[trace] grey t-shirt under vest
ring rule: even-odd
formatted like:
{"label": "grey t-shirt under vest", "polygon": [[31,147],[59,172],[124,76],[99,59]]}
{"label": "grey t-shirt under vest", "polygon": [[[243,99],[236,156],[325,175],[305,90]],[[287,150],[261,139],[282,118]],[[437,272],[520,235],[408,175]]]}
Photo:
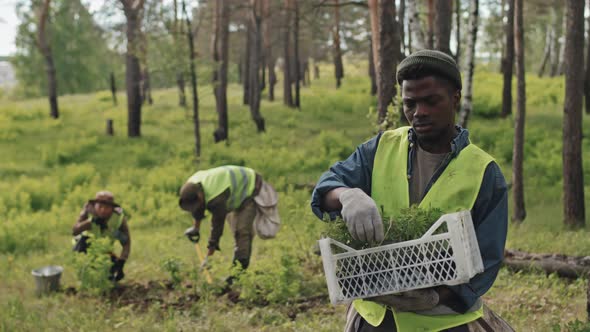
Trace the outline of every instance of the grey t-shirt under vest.
{"label": "grey t-shirt under vest", "polygon": [[410,179],[409,185],[410,205],[419,204],[424,196],[424,193],[430,180],[448,153],[436,154],[427,152],[420,147],[419,144],[416,144],[415,153],[413,154],[412,167],[412,175]]}

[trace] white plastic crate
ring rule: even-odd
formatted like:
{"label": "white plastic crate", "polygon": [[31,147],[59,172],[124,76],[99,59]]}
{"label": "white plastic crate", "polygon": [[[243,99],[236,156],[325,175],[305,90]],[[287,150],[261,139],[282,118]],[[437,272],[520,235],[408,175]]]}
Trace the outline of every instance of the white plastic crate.
{"label": "white plastic crate", "polygon": [[[464,283],[478,273],[483,272],[483,265],[470,212],[462,211],[441,216],[421,238],[362,250],[356,250],[330,238],[320,239],[319,243],[330,299],[333,304],[346,303],[356,299],[401,292],[440,285],[455,285]],[[443,230],[446,223],[446,231],[433,234],[439,229]]]}

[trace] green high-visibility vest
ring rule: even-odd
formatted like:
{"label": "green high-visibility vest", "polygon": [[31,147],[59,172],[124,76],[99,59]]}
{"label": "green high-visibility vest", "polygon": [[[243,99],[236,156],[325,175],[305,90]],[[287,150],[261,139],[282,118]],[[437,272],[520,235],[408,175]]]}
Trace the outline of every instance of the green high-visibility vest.
{"label": "green high-visibility vest", "polygon": [[254,191],[256,174],[254,170],[246,167],[236,166],[223,166],[197,172],[189,178],[187,182],[196,183],[201,183],[204,193],[206,204],[229,188],[230,190],[230,195],[227,201],[227,206],[228,210],[235,210],[242,204],[244,200],[252,195]]}
{"label": "green high-visibility vest", "polygon": [[[101,238],[106,237],[113,241],[118,240],[123,244],[127,242],[128,240],[124,234],[119,230],[124,220],[125,216],[123,209],[117,208],[118,211],[114,211],[109,219],[106,224],[107,226],[105,230],[101,230],[99,226],[92,223],[90,229],[82,232],[81,234],[92,238]],[[96,215],[90,214],[87,220],[91,220]]]}
{"label": "green high-visibility vest", "polygon": [[[397,129],[384,132],[381,137],[377,149],[372,172],[372,184],[371,195],[380,210],[384,213],[383,218],[392,217],[399,213],[401,209],[409,207],[410,203],[409,190],[409,180],[407,174],[408,154],[410,147],[408,136],[410,127],[402,127]],[[477,198],[486,168],[493,158],[475,145],[469,143],[456,157],[451,160],[442,173],[419,204],[420,208],[440,208],[445,214],[464,210],[471,210]],[[432,316],[422,315],[411,312],[393,312],[397,328],[399,332],[414,331],[438,331],[465,324],[483,316],[483,307],[478,310],[464,314],[442,315]],[[387,308],[383,305],[370,301],[356,300],[352,303],[359,314],[370,324],[374,326],[381,324],[385,316]]]}

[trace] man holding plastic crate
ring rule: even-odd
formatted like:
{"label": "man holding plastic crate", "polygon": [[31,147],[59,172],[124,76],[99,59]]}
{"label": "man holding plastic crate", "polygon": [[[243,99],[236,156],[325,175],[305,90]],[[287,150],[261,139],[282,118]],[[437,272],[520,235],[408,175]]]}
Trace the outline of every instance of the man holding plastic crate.
{"label": "man holding plastic crate", "polygon": [[442,209],[446,213],[470,209],[485,270],[471,279],[468,283],[455,286],[442,286],[354,301],[347,314],[346,331],[471,331],[481,328],[488,330],[510,329],[507,325],[491,329],[488,318],[491,313],[487,308],[485,314],[481,296],[492,286],[501,265],[507,231],[507,186],[500,169],[493,158],[470,142],[468,130],[455,125],[455,114],[460,104],[462,83],[459,69],[452,57],[438,51],[422,50],[409,55],[398,65],[397,80],[401,87],[403,110],[411,126],[383,132],[359,146],[349,158],[333,165],[320,179],[312,195],[311,208],[320,219],[326,212],[333,218],[340,214],[353,238],[367,242],[380,243],[384,235],[381,212],[386,216],[396,215],[402,209],[415,204],[425,208],[434,207]]}

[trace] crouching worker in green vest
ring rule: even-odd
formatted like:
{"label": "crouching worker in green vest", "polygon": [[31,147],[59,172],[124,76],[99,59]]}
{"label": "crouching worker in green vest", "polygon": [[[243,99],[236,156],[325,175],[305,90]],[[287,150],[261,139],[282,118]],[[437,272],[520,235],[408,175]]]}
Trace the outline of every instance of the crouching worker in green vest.
{"label": "crouching worker in green vest", "polygon": [[[263,181],[261,175],[249,168],[237,166],[223,166],[195,172],[180,189],[179,207],[191,214],[195,224],[184,232],[191,242],[198,242],[200,237],[200,227],[206,209],[212,214],[211,223],[211,231],[208,243],[208,256],[213,255],[216,250],[220,250],[219,241],[222,235],[226,216],[235,240],[235,246],[232,264],[238,264],[244,269],[249,267],[253,240],[255,232],[263,239],[274,237],[280,226],[280,222],[277,206],[278,199],[276,191],[267,182]],[[234,277],[230,277],[227,281],[230,285]]]}
{"label": "crouching worker in green vest", "polygon": [[335,164],[321,176],[312,195],[311,208],[320,219],[326,212],[333,218],[341,216],[353,238],[370,243],[381,243],[384,237],[382,216],[397,216],[402,209],[415,205],[425,208],[438,208],[447,213],[470,209],[485,271],[473,277],[468,283],[452,286],[441,286],[353,301],[348,311],[345,331],[511,331],[510,327],[483,305],[481,298],[493,284],[501,265],[507,233],[507,185],[499,167],[492,157],[470,142],[468,130],[455,125],[455,112],[461,100],[461,76],[455,61],[445,53],[423,49],[408,56],[398,65],[397,80],[400,85],[404,112],[411,126],[385,131],[357,147],[356,151],[346,160]]}
{"label": "crouching worker in green vest", "polygon": [[124,278],[124,273],[123,268],[130,254],[131,242],[129,230],[127,223],[127,218],[119,204],[115,203],[114,196],[110,191],[100,191],[96,193],[95,198],[88,201],[84,206],[73,228],[73,233],[75,242],[73,250],[77,252],[81,252],[86,253],[87,249],[91,244],[91,238],[100,238],[104,237],[109,238],[112,242],[119,241],[122,247],[121,253],[118,257],[113,253],[110,254],[113,265],[110,270],[109,280],[118,281]]}

